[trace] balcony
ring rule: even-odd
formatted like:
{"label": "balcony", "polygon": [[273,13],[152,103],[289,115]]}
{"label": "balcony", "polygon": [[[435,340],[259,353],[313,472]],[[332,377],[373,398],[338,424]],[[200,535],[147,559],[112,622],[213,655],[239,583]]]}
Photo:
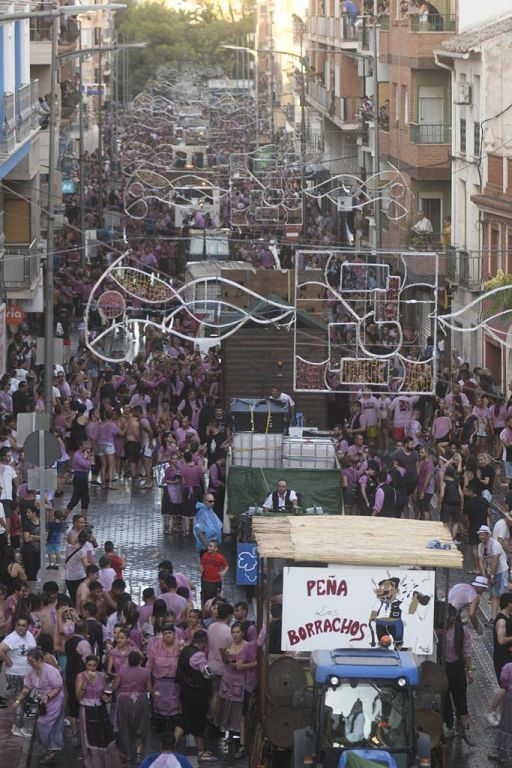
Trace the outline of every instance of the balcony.
{"label": "balcony", "polygon": [[32,131],[38,129],[38,122],[37,118],[38,104],[37,98],[39,81],[35,80],[17,89],[15,93],[16,134],[16,141],[20,143],[26,140]]}
{"label": "balcony", "polygon": [[423,14],[419,15],[410,14],[411,26],[411,31],[416,32],[425,32],[429,33],[436,32],[456,32],[456,15],[445,15],[436,13],[434,14],[429,14],[425,17]]}
{"label": "balcony", "polygon": [[458,279],[459,266],[458,261],[459,252],[457,250],[454,246],[447,246],[445,255],[446,265],[446,280],[452,283],[457,283]]}
{"label": "balcony", "polygon": [[6,243],[4,247],[4,255],[1,261],[1,271],[2,281],[7,291],[28,291],[34,288],[39,278],[40,266],[40,253],[36,242],[38,241],[34,240],[30,243]]}
{"label": "balcony", "polygon": [[410,128],[410,139],[413,144],[451,144],[451,125],[443,124],[411,123]]}
{"label": "balcony", "polygon": [[51,24],[46,23],[42,18],[32,18],[30,21],[30,59],[31,65],[51,65]]}
{"label": "balcony", "polygon": [[330,102],[327,90],[324,86],[319,83],[312,82],[308,85],[308,89],[307,96],[323,109],[326,111]]}
{"label": "balcony", "polygon": [[481,291],[483,286],[482,265],[482,254],[478,252],[459,250],[459,285],[469,291],[476,292]]}

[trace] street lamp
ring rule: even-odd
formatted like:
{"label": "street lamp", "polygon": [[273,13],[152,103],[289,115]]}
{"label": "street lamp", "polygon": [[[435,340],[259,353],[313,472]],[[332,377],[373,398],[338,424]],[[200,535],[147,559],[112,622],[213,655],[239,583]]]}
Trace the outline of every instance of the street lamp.
{"label": "street lamp", "polygon": [[259,51],[245,46],[231,45],[227,44],[222,46],[223,48],[238,51],[243,51],[248,53],[254,57],[254,84],[256,108],[256,149],[259,149],[259,97],[258,66],[257,62]]}

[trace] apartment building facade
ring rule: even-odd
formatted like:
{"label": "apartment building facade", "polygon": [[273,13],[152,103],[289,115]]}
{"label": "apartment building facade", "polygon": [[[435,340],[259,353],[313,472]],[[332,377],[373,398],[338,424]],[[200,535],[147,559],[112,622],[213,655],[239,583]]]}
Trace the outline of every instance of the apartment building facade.
{"label": "apartment building facade", "polygon": [[[490,304],[469,306],[483,291],[486,282],[496,277],[499,270],[508,275],[512,274],[512,114],[512,85],[509,74],[512,64],[512,14],[495,20],[502,9],[490,8],[485,17],[482,8],[478,17],[474,18],[474,9],[470,8],[469,19],[463,12],[460,19],[464,31],[444,43],[436,53],[437,64],[451,73],[453,98],[452,109],[452,248],[447,261],[447,278],[453,287],[452,309],[460,314],[453,322],[462,329],[478,328],[482,318],[499,311],[499,307]],[[512,343],[508,316],[492,321],[488,329],[453,334],[453,345],[459,349],[463,357],[491,369],[496,381],[508,381],[512,376],[512,354],[503,342]]]}
{"label": "apartment building facade", "polygon": [[[6,331],[5,317],[9,304],[25,302],[30,308],[42,287],[40,228],[40,198],[39,93],[38,70],[31,67],[31,30],[29,18],[12,21],[0,23],[0,271],[1,288],[0,307],[0,372],[5,371]],[[2,4],[2,11],[13,13],[25,11],[25,4]]]}

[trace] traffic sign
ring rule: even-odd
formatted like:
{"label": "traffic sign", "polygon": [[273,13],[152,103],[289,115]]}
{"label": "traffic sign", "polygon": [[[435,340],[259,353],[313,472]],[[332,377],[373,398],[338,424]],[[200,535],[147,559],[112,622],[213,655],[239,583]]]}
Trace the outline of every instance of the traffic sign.
{"label": "traffic sign", "polygon": [[26,316],[23,308],[19,305],[14,304],[10,304],[7,308],[6,315],[6,322],[8,325],[17,326],[22,324],[25,320]]}
{"label": "traffic sign", "polygon": [[43,439],[42,452],[40,449],[40,430],[30,433],[23,444],[23,448],[26,461],[36,466],[49,466],[55,462],[60,458],[60,445],[54,435],[49,432],[44,431]]}
{"label": "traffic sign", "polygon": [[45,469],[41,477],[41,470],[38,468],[35,469],[29,469],[27,472],[27,486],[29,490],[39,490],[42,483],[42,476],[44,478],[44,487],[46,491],[51,490],[56,490],[58,486],[57,481],[57,469]]}

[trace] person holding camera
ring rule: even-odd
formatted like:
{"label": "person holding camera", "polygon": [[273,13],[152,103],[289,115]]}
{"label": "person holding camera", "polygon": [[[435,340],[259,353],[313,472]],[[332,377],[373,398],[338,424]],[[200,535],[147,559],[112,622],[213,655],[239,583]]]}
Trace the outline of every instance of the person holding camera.
{"label": "person holding camera", "polygon": [[38,715],[36,723],[36,731],[39,741],[46,750],[44,757],[40,760],[40,764],[45,765],[54,763],[64,744],[64,699],[63,680],[60,672],[56,667],[44,662],[44,652],[38,648],[31,648],[27,654],[27,662],[30,668],[23,681],[23,687],[13,705],[14,708],[18,709],[33,690],[38,706]]}

